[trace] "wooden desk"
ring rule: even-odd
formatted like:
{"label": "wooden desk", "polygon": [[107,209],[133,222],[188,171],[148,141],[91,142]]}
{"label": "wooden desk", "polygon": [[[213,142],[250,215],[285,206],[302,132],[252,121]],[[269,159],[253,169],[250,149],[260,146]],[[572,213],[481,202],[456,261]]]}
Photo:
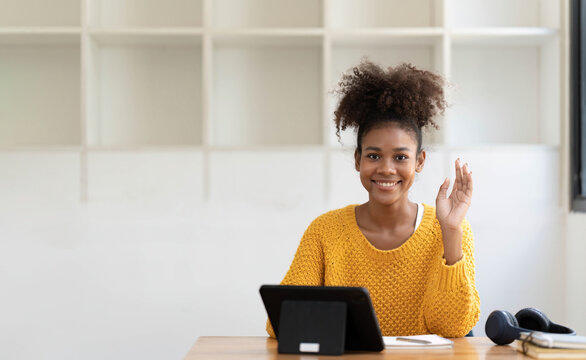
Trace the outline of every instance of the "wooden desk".
{"label": "wooden desk", "polygon": [[[282,359],[293,360],[297,359],[301,360],[334,359],[339,358],[334,356],[318,356],[310,354],[295,355],[291,354],[277,354],[277,340],[266,337],[199,337],[185,358],[187,360],[211,360],[252,359],[257,360],[268,359],[273,360]],[[518,352],[511,346],[495,346],[487,337],[455,338],[455,346],[451,349],[421,350],[387,349],[379,353],[371,353],[365,352],[344,354],[342,358],[359,359],[453,359],[466,360],[471,359],[485,360],[531,359]]]}

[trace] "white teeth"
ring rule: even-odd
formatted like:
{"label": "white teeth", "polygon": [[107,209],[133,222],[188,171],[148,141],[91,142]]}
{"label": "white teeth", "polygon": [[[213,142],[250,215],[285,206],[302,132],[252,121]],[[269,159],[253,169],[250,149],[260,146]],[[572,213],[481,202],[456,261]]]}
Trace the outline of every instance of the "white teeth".
{"label": "white teeth", "polygon": [[397,182],[387,183],[389,182],[377,182],[377,184],[378,184],[385,187],[391,187],[397,184]]}

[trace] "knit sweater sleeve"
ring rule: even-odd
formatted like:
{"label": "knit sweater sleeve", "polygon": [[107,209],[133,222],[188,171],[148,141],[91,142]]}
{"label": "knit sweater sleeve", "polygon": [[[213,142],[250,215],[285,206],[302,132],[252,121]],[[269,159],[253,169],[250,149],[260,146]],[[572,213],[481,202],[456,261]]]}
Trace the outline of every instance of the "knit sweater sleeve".
{"label": "knit sweater sleeve", "polygon": [[[434,263],[435,268],[428,283],[424,298],[424,318],[429,332],[448,337],[463,337],[472,329],[479,319],[480,311],[480,302],[475,283],[474,249],[472,232],[468,221],[464,220],[462,224],[463,234],[462,244],[463,248],[463,257],[456,263],[449,266],[440,254]],[[437,229],[440,236],[441,242],[441,229]]]}
{"label": "knit sweater sleeve", "polygon": [[[281,283],[281,285],[293,285],[320,286],[324,284],[324,258],[322,241],[323,227],[319,217],[308,227],[303,236],[297,249],[296,253],[287,273]],[[272,328],[270,321],[267,321],[267,325],[266,329],[269,335],[274,338],[275,334]]]}

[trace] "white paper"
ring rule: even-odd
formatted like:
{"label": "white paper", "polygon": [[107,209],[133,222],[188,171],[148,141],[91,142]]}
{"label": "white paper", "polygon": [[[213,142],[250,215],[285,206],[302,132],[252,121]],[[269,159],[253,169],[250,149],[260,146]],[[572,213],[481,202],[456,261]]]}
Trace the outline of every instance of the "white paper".
{"label": "white paper", "polygon": [[400,336],[396,337],[384,336],[383,339],[386,347],[399,348],[422,348],[453,347],[453,341],[442,337],[437,335],[431,335]]}

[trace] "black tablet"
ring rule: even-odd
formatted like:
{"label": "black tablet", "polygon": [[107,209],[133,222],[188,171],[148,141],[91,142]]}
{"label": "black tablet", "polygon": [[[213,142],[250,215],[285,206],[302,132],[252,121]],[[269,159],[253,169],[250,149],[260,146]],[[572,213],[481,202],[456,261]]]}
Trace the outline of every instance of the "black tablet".
{"label": "black tablet", "polygon": [[[280,321],[291,318],[291,304],[311,304],[322,306],[318,311],[319,315],[328,311],[336,311],[332,304],[338,305],[346,315],[345,320],[340,325],[343,329],[344,350],[371,351],[381,351],[385,348],[379,324],[367,289],[360,287],[301,286],[269,285],[263,285],[260,289],[260,293],[270,321],[281,348],[281,339],[279,331],[282,330]],[[338,316],[340,312],[331,320],[336,323],[345,316]],[[315,324],[310,328],[309,333],[315,327],[320,327],[320,324]],[[286,309],[290,314],[282,314],[282,309]],[[299,318],[292,321],[300,322]]]}

